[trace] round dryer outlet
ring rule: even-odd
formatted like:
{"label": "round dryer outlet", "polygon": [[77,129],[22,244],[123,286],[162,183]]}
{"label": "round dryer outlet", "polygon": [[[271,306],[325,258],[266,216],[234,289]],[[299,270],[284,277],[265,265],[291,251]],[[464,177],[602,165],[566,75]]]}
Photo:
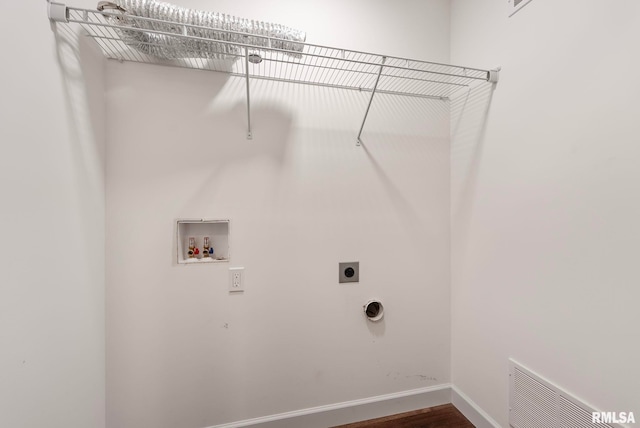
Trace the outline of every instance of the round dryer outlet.
{"label": "round dryer outlet", "polygon": [[383,305],[380,301],[376,300],[370,300],[365,304],[363,308],[365,314],[370,321],[378,321],[382,319],[384,315],[384,309]]}

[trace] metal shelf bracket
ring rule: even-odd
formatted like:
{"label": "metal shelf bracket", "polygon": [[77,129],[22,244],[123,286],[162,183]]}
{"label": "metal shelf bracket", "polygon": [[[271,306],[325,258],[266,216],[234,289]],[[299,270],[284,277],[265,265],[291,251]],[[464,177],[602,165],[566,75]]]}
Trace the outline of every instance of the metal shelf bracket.
{"label": "metal shelf bracket", "polygon": [[249,57],[248,48],[245,47],[244,50],[245,56],[244,54],[245,72],[246,80],[247,102],[247,128],[248,126],[247,135],[247,139],[252,140],[251,119],[250,91],[249,65]]}
{"label": "metal shelf bracket", "polygon": [[361,137],[371,105],[376,92],[376,91],[387,57],[383,55],[382,59],[382,63],[378,71],[377,75],[368,104],[366,109],[364,118],[362,123],[357,137],[356,146],[360,146],[362,142]]}

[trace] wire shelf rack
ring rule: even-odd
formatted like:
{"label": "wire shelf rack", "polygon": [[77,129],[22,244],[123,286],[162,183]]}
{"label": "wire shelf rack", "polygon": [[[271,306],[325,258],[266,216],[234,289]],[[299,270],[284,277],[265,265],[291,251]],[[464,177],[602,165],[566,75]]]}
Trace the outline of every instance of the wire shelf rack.
{"label": "wire shelf rack", "polygon": [[[305,43],[296,43],[303,51],[281,49],[282,43],[269,37],[180,23],[129,15],[124,20],[121,14],[71,7],[57,3],[50,3],[49,16],[51,20],[78,24],[97,42],[106,58],[114,60],[166,65],[220,72],[247,78],[247,94],[249,102],[249,79],[261,79],[371,92],[368,112],[374,93],[380,93],[445,100],[461,89],[479,82],[497,82],[497,71],[465,67],[349,50]],[[162,51],[162,56],[147,54]],[[202,54],[203,48],[208,54]]]}

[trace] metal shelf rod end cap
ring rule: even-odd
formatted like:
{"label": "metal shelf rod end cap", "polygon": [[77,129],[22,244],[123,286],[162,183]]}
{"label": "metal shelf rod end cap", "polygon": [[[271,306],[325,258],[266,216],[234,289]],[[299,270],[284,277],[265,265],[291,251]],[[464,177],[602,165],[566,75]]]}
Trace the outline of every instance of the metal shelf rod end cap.
{"label": "metal shelf rod end cap", "polygon": [[56,22],[68,22],[68,15],[67,8],[65,4],[53,2],[49,2],[48,7],[48,15],[50,20]]}
{"label": "metal shelf rod end cap", "polygon": [[490,70],[487,73],[487,81],[491,83],[497,83],[499,79],[499,75],[501,68],[502,67],[497,67],[496,69]]}

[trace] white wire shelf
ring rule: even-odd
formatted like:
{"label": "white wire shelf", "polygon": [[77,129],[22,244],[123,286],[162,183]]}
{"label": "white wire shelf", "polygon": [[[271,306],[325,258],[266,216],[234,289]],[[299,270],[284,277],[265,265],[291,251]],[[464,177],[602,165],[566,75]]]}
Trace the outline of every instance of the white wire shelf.
{"label": "white wire shelf", "polygon": [[[429,98],[446,100],[457,91],[479,82],[497,82],[497,70],[486,70],[355,51],[304,43],[295,43],[302,46],[302,52],[277,48],[271,46],[282,46],[282,42],[268,37],[187,24],[170,22],[130,15],[123,19],[121,14],[104,11],[77,8],[50,2],[50,20],[78,24],[97,42],[106,58],[114,60],[166,65],[220,72],[247,78],[247,94],[249,99],[249,79],[261,79],[371,92],[370,106],[374,92],[414,97]],[[151,55],[145,52],[162,52],[162,57]]]}

